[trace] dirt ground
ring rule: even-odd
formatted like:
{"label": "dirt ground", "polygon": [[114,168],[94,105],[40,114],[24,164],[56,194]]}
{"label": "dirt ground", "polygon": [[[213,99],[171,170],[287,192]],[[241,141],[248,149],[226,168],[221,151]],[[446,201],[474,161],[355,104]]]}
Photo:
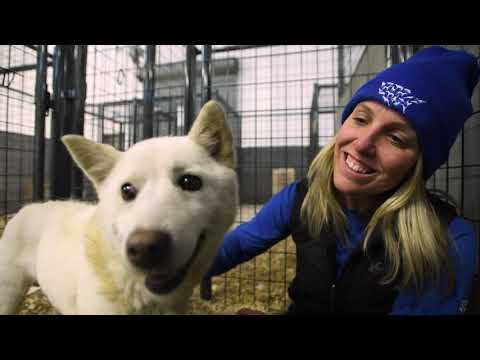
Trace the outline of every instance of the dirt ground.
{"label": "dirt ground", "polygon": [[[194,315],[225,315],[234,314],[240,309],[246,307],[262,311],[268,314],[280,313],[285,310],[289,303],[287,293],[288,285],[295,273],[295,248],[292,238],[281,241],[267,252],[243,264],[223,275],[212,279],[212,300],[206,301],[200,298],[200,287],[195,288],[187,314]],[[31,289],[31,293],[26,296],[18,311],[18,315],[53,315],[57,314],[45,296],[40,289]],[[262,207],[258,205],[243,205],[239,211],[235,225],[249,219]],[[1,232],[7,219],[0,217],[0,232]]]}

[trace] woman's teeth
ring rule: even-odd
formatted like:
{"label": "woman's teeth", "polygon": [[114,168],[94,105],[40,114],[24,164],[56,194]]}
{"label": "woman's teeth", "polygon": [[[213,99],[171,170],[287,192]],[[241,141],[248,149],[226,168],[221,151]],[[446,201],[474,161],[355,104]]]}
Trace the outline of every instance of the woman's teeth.
{"label": "woman's teeth", "polygon": [[363,174],[367,174],[372,172],[372,171],[366,168],[361,166],[361,165],[351,158],[351,156],[347,154],[346,161],[348,168],[358,173]]}

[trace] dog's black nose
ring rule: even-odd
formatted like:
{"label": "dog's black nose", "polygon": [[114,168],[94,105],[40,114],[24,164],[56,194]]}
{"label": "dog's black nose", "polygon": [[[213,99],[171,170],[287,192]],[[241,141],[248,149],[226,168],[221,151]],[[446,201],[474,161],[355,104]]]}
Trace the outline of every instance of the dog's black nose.
{"label": "dog's black nose", "polygon": [[160,231],[155,231],[137,230],[131,235],[127,241],[127,258],[137,267],[147,270],[158,268],[164,265],[170,254],[172,246],[172,239],[168,233]]}

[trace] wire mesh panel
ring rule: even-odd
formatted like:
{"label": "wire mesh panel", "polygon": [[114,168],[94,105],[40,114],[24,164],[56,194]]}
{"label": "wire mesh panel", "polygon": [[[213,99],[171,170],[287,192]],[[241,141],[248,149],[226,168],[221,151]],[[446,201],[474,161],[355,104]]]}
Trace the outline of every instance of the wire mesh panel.
{"label": "wire mesh panel", "polygon": [[[34,149],[35,109],[35,83],[37,56],[34,46],[20,45],[1,45],[0,50],[0,232],[2,232],[7,220],[25,204],[31,202],[33,198],[33,171]],[[45,184],[46,191],[49,184]],[[48,146],[45,151],[49,152]]]}
{"label": "wire mesh panel", "polygon": [[[335,112],[338,105],[339,65],[338,46],[318,46],[291,45],[283,46],[213,46],[213,96],[224,104],[236,138],[238,161],[237,169],[240,186],[240,206],[235,226],[251,219],[269,198],[291,182],[305,177],[309,162],[314,154],[333,137],[335,129]],[[268,312],[279,312],[284,310],[288,303],[288,286],[295,273],[295,248],[291,237],[275,245],[265,253],[212,280],[214,298],[212,308],[230,313],[243,306],[252,306]],[[354,47],[347,47],[350,62],[360,52]]]}
{"label": "wire mesh panel", "polygon": [[[97,140],[114,145],[121,149],[126,149],[143,138],[143,98],[145,75],[145,46],[133,45],[114,45],[110,46],[89,46],[87,81],[88,87],[87,100],[86,123],[85,134]],[[185,55],[183,46],[177,45],[162,45],[156,47],[154,117],[154,136],[182,133],[177,122],[181,118],[184,86],[183,63]]]}
{"label": "wire mesh panel", "polygon": [[[467,121],[464,127],[452,147],[449,158],[446,163],[439,168],[432,177],[427,184],[430,189],[439,190],[447,193],[459,207],[459,211],[463,216],[474,224],[476,231],[477,239],[480,239],[480,148],[478,140],[480,136],[480,88],[478,85],[472,94],[472,105],[475,113]],[[476,56],[480,60],[480,45],[442,45],[452,50],[465,50]]]}
{"label": "wire mesh panel", "polygon": [[[146,74],[146,45],[91,45],[88,50],[87,73],[87,94],[85,116],[85,127],[84,132],[86,137],[96,141],[112,145],[120,150],[125,150],[144,138],[144,90]],[[183,67],[185,55],[184,47],[180,45],[156,45],[156,52],[153,112],[153,136],[159,136],[183,134],[183,111],[184,81]],[[85,181],[86,198],[94,198],[95,195],[90,183]]]}
{"label": "wire mesh panel", "polygon": [[[341,112],[358,87],[389,66],[405,60],[419,50],[421,46],[402,45],[338,46],[213,46],[213,94],[226,105],[230,119],[233,123],[238,145],[237,151],[239,161],[237,170],[240,182],[240,206],[235,226],[251,219],[269,198],[287,184],[306,175],[308,165],[320,148],[328,142],[340,126]],[[283,311],[288,303],[287,287],[295,273],[295,250],[292,240],[288,237],[263,254],[212,280],[214,299],[210,305],[205,305],[201,310],[231,313],[243,306],[251,306],[270,313]],[[463,215],[474,223],[478,232],[480,215],[479,200],[479,145],[473,140],[479,137],[478,113],[469,120],[454,146],[448,163],[438,170],[426,186],[432,189],[442,189],[451,195],[459,204]],[[474,110],[480,108],[479,89],[473,95]],[[479,56],[478,45],[459,47]]]}

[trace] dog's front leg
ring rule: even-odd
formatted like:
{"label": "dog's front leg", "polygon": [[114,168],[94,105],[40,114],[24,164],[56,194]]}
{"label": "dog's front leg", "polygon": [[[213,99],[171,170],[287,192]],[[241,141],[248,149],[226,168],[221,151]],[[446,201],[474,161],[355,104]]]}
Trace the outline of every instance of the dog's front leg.
{"label": "dog's front leg", "polygon": [[0,265],[0,315],[8,315],[15,314],[18,309],[32,282],[25,273],[24,269],[17,268],[12,266],[7,269]]}

